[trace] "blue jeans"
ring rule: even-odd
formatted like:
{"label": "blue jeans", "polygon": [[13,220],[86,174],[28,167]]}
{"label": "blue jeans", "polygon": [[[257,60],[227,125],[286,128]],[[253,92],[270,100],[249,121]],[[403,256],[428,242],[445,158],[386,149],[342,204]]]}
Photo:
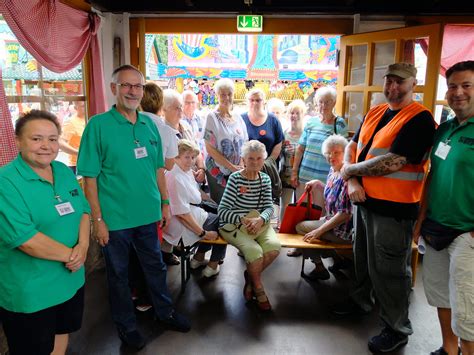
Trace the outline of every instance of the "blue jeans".
{"label": "blue jeans", "polygon": [[173,309],[172,302],[166,283],[167,268],[162,259],[156,223],[152,223],[147,225],[115,231],[109,231],[109,242],[102,250],[105,258],[109,293],[109,301],[113,320],[120,331],[127,332],[136,330],[136,318],[128,279],[129,267],[129,256],[131,248],[135,249],[139,261],[143,270],[154,309],[159,319],[164,319],[169,317]]}

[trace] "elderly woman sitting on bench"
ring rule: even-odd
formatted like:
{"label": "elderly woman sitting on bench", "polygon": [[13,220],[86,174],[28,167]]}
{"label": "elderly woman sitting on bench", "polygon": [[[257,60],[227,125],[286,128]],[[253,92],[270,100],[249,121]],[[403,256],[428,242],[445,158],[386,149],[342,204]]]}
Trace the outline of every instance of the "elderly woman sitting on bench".
{"label": "elderly woman sitting on bench", "polygon": [[[347,192],[347,186],[340,174],[340,172],[343,162],[344,149],[348,142],[345,138],[339,135],[331,135],[322,143],[322,151],[331,167],[326,184],[318,180],[313,180],[308,182],[305,187],[306,191],[313,193],[313,196],[317,194],[323,194],[325,203],[325,216],[319,220],[304,221],[299,223],[296,227],[298,233],[304,235],[304,241],[311,243],[317,243],[321,240],[333,243],[350,244],[352,241],[353,227],[352,218],[352,205]],[[306,276],[311,280],[326,280],[330,278],[330,274],[321,260],[321,256],[325,257],[332,256],[335,263],[328,269],[333,273],[343,268],[350,266],[350,261],[340,256],[334,251],[327,252],[313,251],[309,251],[305,256],[311,256],[315,265],[315,269]]]}
{"label": "elderly woman sitting on bench", "polygon": [[[187,241],[197,240],[200,238],[207,240],[215,240],[218,236],[217,232],[218,226],[218,218],[216,214],[206,212],[201,206],[202,200],[201,193],[194,178],[192,167],[194,166],[196,157],[200,154],[199,148],[192,142],[183,138],[178,143],[178,155],[175,159],[175,164],[172,169],[166,175],[166,179],[172,217],[167,227],[164,231],[164,236],[170,243],[175,244],[182,238]],[[196,269],[202,266],[206,266],[202,272],[203,276],[209,278],[217,275],[220,272],[219,263],[225,256],[226,250],[226,245],[213,245],[200,243],[196,253],[190,261],[190,265],[192,269]],[[212,248],[210,260],[205,259],[205,253]]]}
{"label": "elderly woman sitting on bench", "polygon": [[267,155],[265,145],[254,139],[245,143],[242,148],[242,156],[245,168],[230,175],[218,209],[221,227],[219,231],[222,236],[229,244],[233,245],[241,251],[247,263],[247,268],[244,273],[245,283],[243,292],[246,300],[250,301],[255,297],[259,309],[263,311],[269,311],[271,306],[264,289],[261,279],[261,274],[278,256],[281,246],[274,230],[269,224],[273,209],[270,177],[266,174],[261,172],[265,159]]}

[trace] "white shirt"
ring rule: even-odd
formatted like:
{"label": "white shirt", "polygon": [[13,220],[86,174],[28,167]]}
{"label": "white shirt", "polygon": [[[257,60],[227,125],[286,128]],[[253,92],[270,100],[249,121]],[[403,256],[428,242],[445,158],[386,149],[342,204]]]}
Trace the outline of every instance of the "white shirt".
{"label": "white shirt", "polygon": [[176,215],[180,215],[190,213],[196,221],[198,225],[202,226],[207,218],[209,213],[198,207],[189,204],[199,204],[201,201],[201,194],[195,182],[193,174],[191,170],[184,172],[176,163],[171,171],[166,172],[166,180],[170,205],[170,210],[172,216],[168,226],[164,232],[163,236],[170,244],[177,245],[181,237],[185,245],[189,245],[193,244],[200,239],[197,235],[180,222]]}
{"label": "white shirt", "polygon": [[161,139],[162,143],[163,157],[165,159],[172,159],[178,156],[178,139],[176,135],[178,132],[171,127],[166,124],[163,119],[156,115],[152,113],[146,112],[141,112],[152,119],[156,126],[160,134]]}

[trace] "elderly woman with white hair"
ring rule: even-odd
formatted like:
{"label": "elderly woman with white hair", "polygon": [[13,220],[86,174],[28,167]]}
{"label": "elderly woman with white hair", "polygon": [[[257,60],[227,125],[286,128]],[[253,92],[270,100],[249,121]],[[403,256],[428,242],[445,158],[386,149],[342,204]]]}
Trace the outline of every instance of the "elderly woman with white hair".
{"label": "elderly woman with white hair", "polygon": [[263,311],[269,311],[271,306],[262,284],[261,274],[275,259],[278,255],[281,247],[279,240],[269,222],[273,212],[273,207],[271,193],[271,184],[269,176],[261,171],[267,154],[265,146],[256,140],[252,140],[244,144],[242,154],[245,168],[230,175],[225,191],[218,209],[221,227],[219,231],[223,238],[230,244],[235,246],[243,255],[247,263],[247,267],[244,273],[245,283],[243,293],[246,300],[250,301],[255,297],[259,309]]}
{"label": "elderly woman with white hair", "polygon": [[166,124],[175,130],[175,133],[178,139],[184,139],[193,140],[193,132],[191,126],[185,122],[180,120],[183,118],[183,111],[184,107],[182,95],[174,89],[165,89],[163,92],[163,108],[162,108]]}
{"label": "elderly woman with white hair", "polygon": [[[296,229],[298,233],[304,235],[304,241],[308,243],[317,243],[321,240],[333,243],[347,244],[351,244],[353,232],[352,211],[352,205],[348,195],[347,184],[342,177],[340,173],[343,163],[344,149],[348,143],[346,139],[340,135],[331,135],[322,143],[322,151],[331,167],[329,173],[325,182],[316,179],[306,183],[306,191],[310,192],[315,196],[320,195],[324,200],[324,204],[325,216],[319,220],[303,221],[296,225]],[[328,269],[332,272],[335,272],[350,265],[350,262],[333,251],[322,254],[318,251],[311,251],[307,256],[311,256],[315,264],[315,268],[307,277],[313,280],[326,280],[330,278],[330,274],[326,269],[321,259],[321,255],[326,257],[332,256],[334,260],[334,264]]]}
{"label": "elderly woman with white hair", "polygon": [[228,179],[231,173],[241,170],[243,166],[241,158],[241,150],[244,142],[248,141],[247,129],[241,116],[232,111],[233,107],[234,84],[232,80],[225,78],[217,81],[214,87],[219,103],[216,109],[207,116],[205,131],[204,136],[205,144],[208,155],[206,159],[206,174],[208,181],[211,197],[215,202],[219,203]]}
{"label": "elderly woman with white hair", "polygon": [[[166,179],[172,217],[171,217],[168,228],[164,232],[164,237],[176,246],[181,238],[186,242],[194,242],[200,238],[207,240],[215,240],[218,236],[217,232],[219,224],[217,215],[207,212],[201,207],[202,199],[201,193],[198,187],[194,182],[194,176],[191,170],[200,151],[198,147],[195,143],[185,139],[181,139],[178,144],[179,155],[176,158],[176,163],[172,170],[166,175]],[[213,245],[200,243],[197,251],[194,256],[190,261],[190,265],[192,269],[196,269],[202,266],[206,266],[201,273],[205,277],[211,277],[219,274],[219,262],[224,259],[226,251],[226,245]],[[212,253],[210,259],[205,259],[205,253],[212,248]]]}
{"label": "elderly woman with white hair", "polygon": [[[322,142],[329,136],[333,134],[339,134],[347,138],[347,125],[344,118],[334,115],[334,108],[336,101],[336,90],[332,87],[324,87],[317,90],[314,100],[318,113],[316,117],[309,118],[305,125],[296,150],[291,179],[292,186],[296,189],[296,197],[299,198],[305,189],[305,183],[315,179],[319,180],[325,183],[330,167],[321,150]],[[297,256],[301,255],[301,251],[295,250],[289,250],[287,256]],[[315,204],[322,205],[324,201],[322,199],[314,201]]]}
{"label": "elderly woman with white hair", "polygon": [[288,122],[286,118],[285,111],[285,104],[281,99],[277,98],[270,98],[267,102],[266,106],[268,112],[274,114],[279,120],[282,126],[283,131],[284,130],[288,128]]}

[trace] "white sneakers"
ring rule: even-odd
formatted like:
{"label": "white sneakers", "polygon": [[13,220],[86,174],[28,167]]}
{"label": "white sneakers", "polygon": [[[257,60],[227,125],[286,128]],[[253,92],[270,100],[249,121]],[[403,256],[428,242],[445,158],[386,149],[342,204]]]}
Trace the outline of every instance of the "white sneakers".
{"label": "white sneakers", "polygon": [[212,269],[211,267],[207,266],[203,269],[202,274],[204,277],[209,278],[214,276],[218,274],[220,270],[220,266],[218,264],[216,268],[217,269]]}
{"label": "white sneakers", "polygon": [[205,259],[201,261],[191,258],[190,262],[190,266],[193,270],[203,266],[207,266],[203,269],[202,274],[203,276],[209,278],[214,276],[218,274],[220,270],[220,266],[218,264],[216,269],[214,269],[208,266],[209,259]]}
{"label": "white sneakers", "polygon": [[191,257],[190,264],[191,269],[196,269],[202,266],[208,265],[209,259],[204,259],[201,261],[199,261]]}

